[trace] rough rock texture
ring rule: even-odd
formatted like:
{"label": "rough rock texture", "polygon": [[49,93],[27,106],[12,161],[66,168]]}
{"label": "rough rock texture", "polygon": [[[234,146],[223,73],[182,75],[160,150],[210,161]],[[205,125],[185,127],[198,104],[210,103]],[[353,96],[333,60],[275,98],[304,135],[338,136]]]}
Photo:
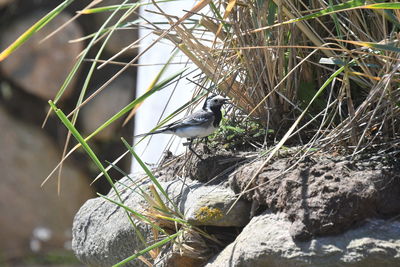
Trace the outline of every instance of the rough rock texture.
{"label": "rough rock texture", "polygon": [[[86,202],[75,216],[73,227],[73,235],[72,248],[76,256],[81,262],[91,266],[111,266],[134,254],[134,251],[144,247],[138,238],[127,214],[124,209],[102,198],[94,198]],[[123,201],[125,205],[138,211],[142,211],[145,204],[143,198],[129,190],[124,190],[120,185],[119,190],[123,191],[121,195]],[[145,237],[147,236],[147,228],[144,224],[138,223],[139,228]],[[134,261],[126,266],[146,266],[139,261]],[[113,190],[107,195],[114,200],[119,202]]]}
{"label": "rough rock texture", "polygon": [[[73,249],[77,257],[85,264],[99,266],[110,266],[132,255],[134,251],[142,248],[141,244],[123,209],[101,198],[95,198],[85,203],[75,217],[73,228]],[[232,226],[243,226],[249,221],[249,205],[244,201],[239,201],[235,207],[229,215],[224,214],[234,200],[233,192],[228,188],[223,188],[219,186],[203,186],[199,183],[188,180],[185,184],[179,181],[161,182],[161,186],[165,189],[169,196],[177,205],[183,214],[188,215],[187,219],[197,225]],[[147,205],[142,196],[125,187],[132,185],[131,178],[125,177],[120,181],[119,190],[123,189],[122,198],[125,205],[137,211],[142,211]],[[146,239],[151,239],[144,224],[140,222],[138,223]],[[112,190],[108,195],[116,200],[115,194]],[[138,266],[138,261],[133,261],[130,266]],[[146,190],[149,184],[142,184],[142,189]]]}
{"label": "rough rock texture", "polygon": [[[189,159],[184,157],[178,158],[174,158],[174,164],[170,165],[166,168],[165,167],[155,172],[157,176],[166,181],[174,180],[178,174],[182,176],[182,170],[185,169],[183,176],[187,176],[193,180],[208,184],[228,184],[228,176],[239,166],[244,164],[248,160],[243,154],[233,154],[224,150],[217,150],[209,151],[206,146],[201,143],[194,146],[198,153],[202,155],[203,160],[199,160],[195,155],[191,154]],[[173,155],[167,155],[164,160],[168,161],[172,159]]]}
{"label": "rough rock texture", "polygon": [[154,267],[193,267],[204,266],[207,261],[207,257],[206,259],[200,257],[196,258],[186,256],[181,254],[179,250],[174,250],[173,246],[167,246],[163,248],[158,256],[154,261]]}
{"label": "rough rock texture", "polygon": [[[166,246],[155,262],[155,266],[198,266],[209,259],[210,255],[217,255],[207,266],[392,266],[400,265],[400,221],[386,221],[379,218],[398,214],[400,204],[399,174],[395,165],[379,162],[360,162],[352,164],[344,159],[313,156],[302,161],[297,166],[287,159],[278,159],[260,173],[252,186],[260,186],[245,194],[243,198],[254,201],[252,206],[242,200],[234,207],[240,211],[226,223],[225,209],[230,206],[235,197],[228,185],[238,191],[242,190],[262,162],[245,163],[241,160],[229,161],[229,155],[218,154],[214,156],[205,156],[206,160],[200,163],[193,158],[189,161],[177,160],[174,165],[157,173],[162,186],[176,203],[179,209],[191,222],[221,241],[219,245],[197,238],[191,239],[197,250],[178,245],[179,240]],[[117,255],[121,258],[121,245],[125,254],[123,258],[133,254],[128,252],[136,249],[132,230],[126,221],[120,223],[115,216],[122,216],[120,209],[104,204],[103,200],[96,199],[87,203],[78,214],[74,228],[74,240],[80,240],[74,250],[85,263],[91,265],[101,265]],[[187,179],[183,186],[180,176],[183,163],[188,174],[201,181],[201,174],[207,175],[207,167],[214,176],[219,173],[224,173],[219,177],[230,178],[226,181],[218,181],[223,185],[210,185]],[[231,162],[217,171],[208,166],[220,166],[214,162]],[[241,226],[247,223],[250,214],[259,214],[248,223],[241,233]],[[140,199],[129,203],[129,206],[138,208]],[[135,199],[131,195],[123,193],[126,199]],[[204,181],[210,182],[213,177],[209,175]],[[189,239],[197,234],[188,232]],[[122,183],[129,185],[129,181],[125,178]],[[188,253],[181,253],[183,248],[188,249]],[[285,169],[285,175],[280,174]]]}
{"label": "rough rock texture", "polygon": [[[252,200],[259,205],[266,206],[275,212],[282,211],[286,213],[293,224],[290,232],[291,236],[299,240],[306,240],[315,235],[338,234],[367,218],[378,216],[386,216],[395,215],[400,212],[400,172],[393,169],[389,170],[384,164],[377,162],[368,167],[364,163],[352,164],[347,160],[313,156],[300,162],[295,168],[289,169],[294,164],[286,159],[278,159],[261,171],[250,188],[260,186],[244,196],[248,199]],[[230,181],[237,192],[243,191],[248,182],[263,161],[259,161],[252,164],[248,164],[242,167],[231,177]],[[288,171],[282,175],[283,170]]]}
{"label": "rough rock texture", "polygon": [[192,157],[190,172],[190,177],[195,180],[205,183],[217,184],[225,181],[230,173],[231,173],[241,164],[247,159],[240,155],[234,155],[221,151],[216,152],[218,153],[213,153],[203,156],[204,159],[200,161],[197,157]]}
{"label": "rough rock texture", "polygon": [[[75,62],[76,58],[83,48],[83,43],[81,42],[71,44],[67,41],[82,37],[83,33],[77,22],[73,21],[61,31],[51,38],[42,43],[40,41],[71,18],[68,14],[61,13],[51,22],[30,38],[30,40],[15,51],[12,56],[1,62],[0,66],[3,73],[16,84],[28,92],[46,100],[54,98],[59,89]],[[37,11],[9,24],[4,30],[0,44],[1,51],[14,41],[25,31],[47,13]],[[73,83],[71,83],[69,89],[65,91],[65,97],[71,93],[73,88]]]}
{"label": "rough rock texture", "polygon": [[360,227],[349,230],[342,235],[316,238],[306,242],[294,242],[290,235],[291,222],[286,219],[284,214],[277,214],[265,213],[252,219],[235,240],[205,266],[210,267],[224,267],[228,266],[243,267],[250,266],[254,267],[307,266],[361,266],[400,266],[400,221],[387,222],[382,220],[370,220]]}
{"label": "rough rock texture", "polygon": [[[231,227],[238,227],[245,226],[249,219],[250,204],[246,201],[240,200],[231,211],[227,215],[226,213],[236,199],[234,193],[231,189],[220,186],[213,185],[205,186],[198,182],[188,182],[182,187],[182,181],[175,181],[173,182],[162,183],[167,193],[173,196],[180,196],[177,200],[179,204],[178,206],[185,216],[189,223],[193,225],[205,225]],[[182,195],[180,193],[182,189]]]}
{"label": "rough rock texture", "polygon": [[44,179],[57,164],[61,156],[50,139],[41,129],[18,121],[6,112],[0,108],[0,127],[1,131],[0,146],[0,168],[1,172],[0,179],[0,240],[0,255],[7,255],[7,257],[20,257],[31,253],[70,247],[71,236],[70,234],[73,217],[83,202],[94,195],[84,174],[67,161],[64,165],[62,179],[61,195],[58,197],[55,176],[42,189],[40,185]]}
{"label": "rough rock texture", "polygon": [[[134,79],[127,74],[123,74],[115,80],[104,90],[89,102],[81,111],[81,116],[83,129],[86,134],[90,134],[124,107],[132,101],[134,93]],[[116,129],[122,124],[117,121],[110,125],[94,137],[96,139],[105,140],[114,138]]]}

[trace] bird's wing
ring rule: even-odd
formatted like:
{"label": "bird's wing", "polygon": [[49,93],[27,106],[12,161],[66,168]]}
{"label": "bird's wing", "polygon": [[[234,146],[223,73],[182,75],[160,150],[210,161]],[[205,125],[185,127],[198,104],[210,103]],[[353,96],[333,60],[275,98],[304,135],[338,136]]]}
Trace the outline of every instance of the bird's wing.
{"label": "bird's wing", "polygon": [[163,127],[163,128],[173,130],[176,128],[183,126],[196,126],[198,125],[212,123],[213,121],[214,114],[212,112],[208,112],[203,110],[200,110],[190,115]]}

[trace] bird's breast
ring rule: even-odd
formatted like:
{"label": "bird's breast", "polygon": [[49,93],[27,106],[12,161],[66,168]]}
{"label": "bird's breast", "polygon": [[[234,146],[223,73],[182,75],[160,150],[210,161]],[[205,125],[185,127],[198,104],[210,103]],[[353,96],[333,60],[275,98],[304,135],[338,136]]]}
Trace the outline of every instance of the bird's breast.
{"label": "bird's breast", "polygon": [[189,126],[180,128],[175,131],[175,134],[178,136],[182,138],[192,138],[205,137],[213,133],[216,129],[211,123],[210,125],[206,127],[202,126]]}

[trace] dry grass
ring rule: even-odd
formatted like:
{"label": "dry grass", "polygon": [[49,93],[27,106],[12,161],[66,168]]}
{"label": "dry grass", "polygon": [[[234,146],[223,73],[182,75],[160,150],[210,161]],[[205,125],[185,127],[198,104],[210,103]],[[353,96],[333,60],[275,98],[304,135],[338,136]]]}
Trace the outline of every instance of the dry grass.
{"label": "dry grass", "polygon": [[[244,113],[244,120],[251,117],[259,122],[266,132],[273,128],[280,146],[290,139],[292,144],[297,143],[303,145],[355,154],[371,147],[382,147],[383,151],[390,150],[399,151],[399,122],[398,117],[400,102],[398,84],[400,80],[398,73],[399,48],[398,43],[400,8],[396,1],[385,1],[397,5],[389,10],[373,9],[369,6],[363,6],[365,1],[354,0],[345,2],[354,5],[341,9],[342,1],[330,0],[291,1],[287,0],[221,1],[201,0],[181,18],[168,14],[154,1],[150,3],[159,8],[157,12],[171,26],[166,30],[159,29],[157,22],[144,21],[140,24],[126,21],[126,15],[136,10],[137,6],[131,6],[121,18],[124,25],[106,25],[105,32],[99,31],[92,39],[91,44],[108,40],[101,37],[112,34],[113,29],[137,27],[151,29],[159,37],[128,63],[122,63],[123,67],[91,96],[84,97],[86,88],[82,88],[82,95],[75,110],[68,116],[74,116],[93,97],[133,64],[157,42],[168,40],[189,57],[191,63],[196,65],[201,73],[196,81],[200,86],[194,93],[199,95],[202,88],[211,88],[232,98],[236,108]],[[122,64],[114,61],[113,57],[107,60],[91,59],[93,68],[97,63],[108,64]],[[115,121],[125,115],[124,111],[111,120]],[[59,92],[69,85],[67,80]],[[62,160],[60,164],[71,154],[72,150]],[[134,111],[139,103],[131,106]],[[88,140],[99,131],[89,135]],[[97,130],[106,127],[107,122]],[[126,47],[136,46],[136,42]],[[87,10],[81,14],[92,13]],[[89,72],[87,80],[92,76]],[[99,2],[93,1],[93,6]],[[108,12],[114,12],[112,7]]]}
{"label": "dry grass", "polygon": [[[399,78],[399,61],[398,34],[400,13],[395,10],[370,9],[361,1],[349,1],[355,5],[343,8],[341,2],[316,0],[304,1],[298,0],[232,1],[213,1],[212,16],[204,16],[200,21],[203,31],[199,32],[174,22],[172,17],[159,10],[169,21],[172,28],[165,36],[187,55],[202,72],[201,82],[211,81],[218,86],[218,91],[231,97],[240,110],[257,120],[267,129],[274,129],[279,142],[269,152],[264,162],[249,180],[243,191],[252,190],[250,186],[262,169],[289,139],[304,146],[299,154],[301,159],[314,148],[354,155],[370,148],[376,149],[375,153],[400,153],[399,122],[400,99]],[[157,32],[160,36],[166,32]]]}
{"label": "dry grass", "polygon": [[[218,19],[217,12],[209,16],[204,15],[200,22],[202,31],[190,29],[183,24],[178,25],[166,36],[194,62],[203,73],[202,80],[209,80],[218,85],[218,90],[230,96],[241,110],[255,118],[267,128],[280,129],[283,133],[288,130],[297,116],[304,110],[318,90],[339,67],[345,65],[344,70],[332,80],[306,112],[306,115],[299,125],[312,121],[303,137],[327,149],[345,148],[347,152],[355,153],[371,145],[397,139],[399,130],[399,72],[398,29],[386,14],[391,13],[398,22],[399,12],[358,8],[353,8],[332,14],[294,23],[283,23],[327,8],[328,3],[339,4],[335,1],[276,1],[213,1],[222,19]],[[171,25],[176,25],[173,18],[159,10],[169,20]],[[320,64],[321,59],[343,64]],[[233,7],[227,8],[226,2],[235,2]],[[363,42],[373,43],[368,48]],[[378,47],[377,44],[385,44],[386,48]]]}

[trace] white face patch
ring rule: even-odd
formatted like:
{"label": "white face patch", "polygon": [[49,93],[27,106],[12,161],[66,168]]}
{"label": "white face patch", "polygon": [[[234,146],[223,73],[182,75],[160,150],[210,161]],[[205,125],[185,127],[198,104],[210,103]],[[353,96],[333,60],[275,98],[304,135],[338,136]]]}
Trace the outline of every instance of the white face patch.
{"label": "white face patch", "polygon": [[207,101],[207,109],[211,109],[209,108],[214,107],[222,106],[225,102],[228,99],[226,98],[225,98],[219,95],[216,96],[212,98]]}

